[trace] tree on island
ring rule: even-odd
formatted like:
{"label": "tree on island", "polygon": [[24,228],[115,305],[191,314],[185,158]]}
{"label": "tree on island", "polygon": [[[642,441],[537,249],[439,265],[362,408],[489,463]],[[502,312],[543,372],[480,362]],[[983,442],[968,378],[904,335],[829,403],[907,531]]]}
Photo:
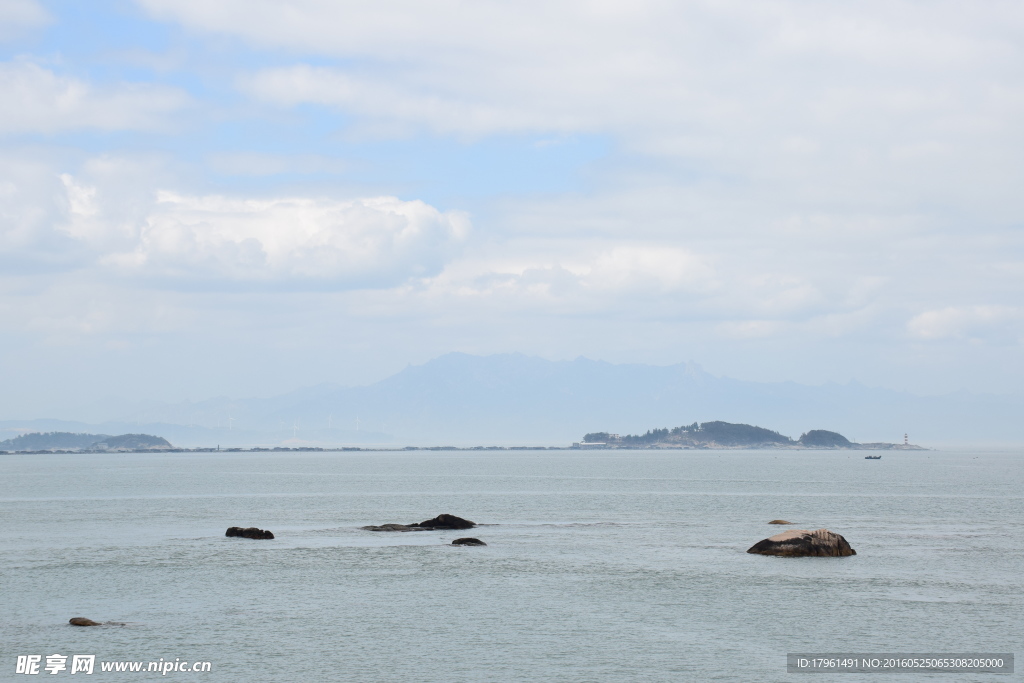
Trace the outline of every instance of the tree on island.
{"label": "tree on island", "polygon": [[103,434],[74,433],[66,432],[50,432],[42,433],[36,432],[21,435],[4,441],[0,441],[0,450],[17,451],[52,450],[56,449],[67,450],[87,449],[98,441],[109,437]]}
{"label": "tree on island", "polygon": [[792,442],[791,438],[780,434],[779,432],[751,425],[730,423],[719,421],[701,423],[699,433],[705,441],[711,441],[723,445],[747,445],[765,443],[776,443],[787,444]]}
{"label": "tree on island", "polygon": [[108,438],[92,445],[91,449],[102,450],[170,449],[172,446],[166,439],[156,436],[144,434],[125,434]]}
{"label": "tree on island", "polygon": [[824,430],[812,430],[800,436],[799,442],[805,446],[822,448],[837,447],[847,447],[852,444],[847,438],[840,434],[835,432]]}
{"label": "tree on island", "polygon": [[583,441],[586,443],[607,443],[610,438],[610,434],[606,432],[598,432],[596,433],[589,433],[584,436]]}

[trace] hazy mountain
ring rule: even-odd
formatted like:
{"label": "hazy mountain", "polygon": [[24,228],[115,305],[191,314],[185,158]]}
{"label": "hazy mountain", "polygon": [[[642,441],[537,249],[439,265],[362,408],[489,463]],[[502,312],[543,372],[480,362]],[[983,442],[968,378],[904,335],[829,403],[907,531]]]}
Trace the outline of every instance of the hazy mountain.
{"label": "hazy mountain", "polygon": [[481,357],[453,352],[363,388],[325,384],[266,399],[218,399],[152,407],[101,425],[105,432],[143,431],[162,435],[179,445],[241,445],[304,442],[328,444],[566,444],[589,432],[644,433],[647,429],[718,420],[759,425],[795,438],[812,429],[834,430],[859,441],[901,441],[905,431],[919,444],[1024,442],[1024,429],[1019,418],[1024,402],[1020,396],[971,395],[967,392],[931,398],[853,384],[810,386],[788,383],[756,383],[712,376],[692,363],[664,366],[609,363],[584,359],[554,362],[513,353]]}

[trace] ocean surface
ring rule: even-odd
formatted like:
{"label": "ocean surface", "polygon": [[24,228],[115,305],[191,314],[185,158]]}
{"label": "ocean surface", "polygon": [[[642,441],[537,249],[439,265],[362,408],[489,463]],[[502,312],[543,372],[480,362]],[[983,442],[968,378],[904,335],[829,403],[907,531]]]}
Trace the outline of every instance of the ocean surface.
{"label": "ocean surface", "polygon": [[[96,670],[86,681],[170,680],[187,681],[792,681],[806,676],[786,673],[786,652],[1024,652],[1024,452],[886,452],[875,462],[856,452],[716,451],[537,451],[467,452],[420,451],[385,453],[232,453],[0,455],[0,681],[33,680],[15,673],[17,655],[69,655],[68,670],[39,678],[70,677],[70,654],[95,654]],[[843,534],[859,554],[848,558],[776,558],[746,554],[752,544],[786,528],[823,528]],[[374,533],[361,525],[418,522],[448,512],[476,521],[481,527],[463,532]],[[210,673],[101,673],[99,661],[157,661],[210,661]],[[1014,674],[870,674],[871,682],[1024,680],[1020,661]],[[272,529],[277,539],[262,541],[224,537],[229,525]],[[66,624],[75,615],[126,625],[86,628]],[[451,547],[451,539],[468,535],[484,539],[488,547]],[[852,680],[848,674],[810,674],[809,680]],[[776,517],[798,523],[796,527],[768,526]]]}

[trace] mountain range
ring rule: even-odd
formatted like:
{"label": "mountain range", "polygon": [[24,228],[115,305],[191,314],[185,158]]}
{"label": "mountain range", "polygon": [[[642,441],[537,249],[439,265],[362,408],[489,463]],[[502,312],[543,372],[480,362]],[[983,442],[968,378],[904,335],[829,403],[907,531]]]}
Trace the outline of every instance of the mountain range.
{"label": "mountain range", "polygon": [[838,431],[856,441],[902,442],[905,432],[922,445],[1024,443],[1023,397],[1019,395],[982,395],[963,392],[941,396],[922,396],[852,383],[811,386],[789,382],[760,383],[713,376],[691,362],[665,366],[611,363],[580,358],[570,361],[551,361],[519,354],[480,356],[452,352],[367,386],[347,387],[326,383],[269,398],[216,398],[195,402],[151,405],[96,425],[50,419],[0,421],[0,432],[9,435],[44,430],[154,433],[182,446],[323,445],[557,445],[579,440],[587,432],[641,433],[653,427],[719,420],[765,426],[794,437],[815,428]]}

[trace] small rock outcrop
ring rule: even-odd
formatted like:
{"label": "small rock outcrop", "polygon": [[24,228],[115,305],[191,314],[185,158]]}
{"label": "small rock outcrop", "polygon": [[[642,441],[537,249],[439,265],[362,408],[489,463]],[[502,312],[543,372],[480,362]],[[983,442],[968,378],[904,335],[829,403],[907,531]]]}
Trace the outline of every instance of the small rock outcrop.
{"label": "small rock outcrop", "polygon": [[789,557],[842,557],[856,555],[856,551],[852,549],[844,537],[826,529],[819,529],[814,531],[802,530],[789,530],[758,542],[747,551],[748,553]]}
{"label": "small rock outcrop", "polygon": [[93,621],[87,618],[81,617],[74,617],[69,620],[69,624],[77,626],[97,626],[102,623]]}
{"label": "small rock outcrop", "polygon": [[475,538],[467,537],[465,538],[460,538],[452,541],[451,545],[456,546],[486,546],[487,544],[479,539]]}
{"label": "small rock outcrop", "polygon": [[768,524],[777,525],[786,525],[793,524],[793,523],[785,520],[777,519],[769,522],[768,523]]}
{"label": "small rock outcrop", "polygon": [[450,514],[441,514],[434,518],[417,523],[407,524],[396,524],[392,523],[376,526],[365,526],[360,528],[365,530],[376,531],[396,531],[400,532],[438,530],[458,530],[476,527],[476,523]]}
{"label": "small rock outcrop", "polygon": [[239,537],[253,539],[273,539],[275,538],[272,532],[268,530],[262,530],[255,527],[244,528],[238,527],[231,527],[227,529],[225,536],[230,537]]}

